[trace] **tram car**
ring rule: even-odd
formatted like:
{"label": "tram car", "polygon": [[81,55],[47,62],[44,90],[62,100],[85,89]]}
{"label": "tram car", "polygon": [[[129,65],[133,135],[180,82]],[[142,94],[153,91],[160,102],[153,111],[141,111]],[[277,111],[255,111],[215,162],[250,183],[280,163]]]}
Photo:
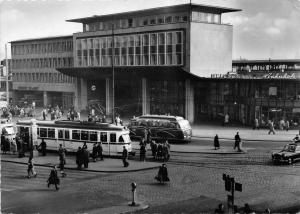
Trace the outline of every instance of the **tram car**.
{"label": "tram car", "polygon": [[61,143],[68,152],[76,152],[78,148],[83,146],[85,141],[89,152],[92,152],[93,144],[102,141],[103,155],[110,156],[117,156],[122,155],[123,147],[124,145],[130,155],[134,155],[129,134],[129,130],[122,126],[117,126],[113,124],[93,122],[83,121],[71,121],[67,120],[49,121],[41,121],[33,119],[31,120],[18,121],[16,125],[18,133],[33,142],[33,145],[39,145],[43,138],[47,144],[47,150],[57,151]]}

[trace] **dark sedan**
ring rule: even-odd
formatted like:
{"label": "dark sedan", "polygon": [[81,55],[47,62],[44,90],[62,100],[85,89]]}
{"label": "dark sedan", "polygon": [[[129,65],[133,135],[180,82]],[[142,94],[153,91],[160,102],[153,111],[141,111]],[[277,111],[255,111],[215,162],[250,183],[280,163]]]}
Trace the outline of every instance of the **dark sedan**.
{"label": "dark sedan", "polygon": [[273,163],[277,163],[286,162],[290,164],[298,160],[300,160],[300,143],[292,143],[284,146],[284,147],[281,151],[272,153],[272,157]]}

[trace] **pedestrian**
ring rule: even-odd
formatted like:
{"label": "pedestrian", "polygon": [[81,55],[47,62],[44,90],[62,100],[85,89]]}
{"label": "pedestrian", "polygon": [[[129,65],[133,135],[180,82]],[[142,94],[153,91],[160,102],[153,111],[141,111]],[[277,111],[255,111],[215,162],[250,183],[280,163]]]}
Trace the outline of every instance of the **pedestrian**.
{"label": "pedestrian", "polygon": [[49,189],[50,185],[53,185],[51,184],[55,185],[56,190],[60,190],[59,189],[58,185],[60,185],[60,179],[58,178],[56,166],[54,165],[50,172],[49,178],[48,178],[47,182],[48,184],[47,185]]}
{"label": "pedestrian", "polygon": [[149,143],[150,145],[151,139],[151,131],[149,127],[147,130],[146,138],[147,136],[146,140],[148,145]]}
{"label": "pedestrian", "polygon": [[128,152],[125,146],[123,146],[122,159],[124,167],[128,167],[129,165],[128,161],[127,160],[128,156]]}
{"label": "pedestrian", "polygon": [[157,145],[155,141],[153,140],[152,140],[150,145],[151,147],[152,155],[154,159],[156,159],[157,147]]}
{"label": "pedestrian", "polygon": [[286,120],[285,125],[285,130],[288,131],[290,127],[290,125],[288,120]]}
{"label": "pedestrian", "polygon": [[238,152],[242,152],[241,151],[240,147],[241,139],[239,135],[239,132],[237,132],[235,136],[235,140],[234,149],[238,148]]}
{"label": "pedestrian", "polygon": [[215,209],[215,214],[224,214],[225,213],[224,209],[224,205],[222,203],[220,204],[219,204],[217,209]]}
{"label": "pedestrian", "polygon": [[28,173],[27,178],[31,178],[32,176],[35,177],[37,176],[37,174],[34,167],[33,158],[31,157],[30,156],[28,162],[27,175]]}
{"label": "pedestrian", "polygon": [[217,134],[214,138],[214,144],[215,150],[220,149],[220,147],[218,135]]}
{"label": "pedestrian", "polygon": [[269,121],[269,130],[268,134],[269,134],[272,132],[275,136],[274,123],[273,121]]}
{"label": "pedestrian", "polygon": [[43,120],[46,120],[47,115],[47,111],[45,107],[42,112]]}
{"label": "pedestrian", "polygon": [[88,168],[89,162],[89,151],[86,149],[82,149],[83,151],[83,162],[84,168]]}
{"label": "pedestrian", "polygon": [[82,152],[82,148],[80,147],[78,147],[78,149],[76,153],[76,159],[77,169],[81,169],[83,161],[82,160],[82,155],[83,157]]}
{"label": "pedestrian", "polygon": [[140,147],[140,161],[145,161],[146,152],[146,148],[144,144],[143,143]]}
{"label": "pedestrian", "polygon": [[254,125],[253,129],[255,130],[255,129],[259,130],[259,122],[257,118],[255,118],[254,121]]}
{"label": "pedestrian", "polygon": [[227,113],[224,118],[224,126],[229,125],[229,114]]}
{"label": "pedestrian", "polygon": [[46,151],[47,145],[44,139],[45,138],[42,138],[42,142],[40,143],[39,148],[42,153],[43,156],[46,156]]}
{"label": "pedestrian", "polygon": [[93,144],[92,155],[93,161],[96,162],[97,158],[97,152],[98,154],[97,150],[98,148],[97,147],[97,143],[95,143]]}
{"label": "pedestrian", "polygon": [[97,156],[99,157],[102,162],[103,160],[103,151],[102,142],[99,142],[97,146]]}
{"label": "pedestrian", "polygon": [[66,177],[66,173],[64,171],[64,167],[66,163],[66,162],[65,158],[60,158],[59,161],[60,172],[62,176],[62,177]]}
{"label": "pedestrian", "polygon": [[87,149],[87,145],[85,141],[82,147],[82,149]]}

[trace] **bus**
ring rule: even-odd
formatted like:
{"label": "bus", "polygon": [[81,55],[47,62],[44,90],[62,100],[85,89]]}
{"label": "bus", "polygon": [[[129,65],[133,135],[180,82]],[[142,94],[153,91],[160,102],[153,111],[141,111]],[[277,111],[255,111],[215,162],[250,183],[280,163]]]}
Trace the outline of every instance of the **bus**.
{"label": "bus", "polygon": [[129,130],[122,126],[117,126],[112,124],[95,122],[81,121],[57,120],[59,121],[40,121],[33,119],[25,121],[19,121],[16,123],[17,131],[35,145],[39,145],[43,138],[47,144],[47,150],[58,150],[60,143],[69,152],[77,152],[78,147],[82,147],[85,141],[89,152],[92,152],[93,144],[102,141],[103,155],[110,156],[122,155],[124,145],[129,154],[133,155],[131,141],[129,135]]}
{"label": "bus", "polygon": [[192,129],[188,120],[184,119],[183,117],[177,116],[155,115],[145,115],[131,119],[129,126],[130,132],[130,137],[133,139],[140,139],[145,137],[145,130],[150,130],[152,140],[153,139],[161,140],[165,139],[171,142],[190,142],[192,135]]}

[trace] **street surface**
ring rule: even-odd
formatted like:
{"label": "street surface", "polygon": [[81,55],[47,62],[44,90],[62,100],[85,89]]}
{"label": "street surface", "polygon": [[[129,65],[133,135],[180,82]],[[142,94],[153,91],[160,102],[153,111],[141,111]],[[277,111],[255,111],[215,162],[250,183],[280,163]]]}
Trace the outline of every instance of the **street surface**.
{"label": "street surface", "polygon": [[[149,209],[135,212],[140,213],[182,213],[213,212],[219,203],[226,203],[228,193],[225,189],[221,174],[225,173],[235,178],[236,182],[242,183],[244,191],[235,193],[236,205],[240,208],[247,202],[253,210],[261,212],[268,207],[273,211],[288,211],[292,213],[300,210],[300,162],[291,165],[273,165],[270,158],[270,150],[279,149],[287,142],[270,142],[252,141],[246,143],[245,147],[250,148],[245,154],[207,154],[183,152],[171,152],[171,159],[167,164],[171,183],[164,185],[158,184],[154,179],[158,169],[145,170],[134,172],[112,173],[105,173],[71,170],[67,170],[68,177],[61,179],[61,187],[59,191],[55,191],[54,187],[47,188],[46,183],[50,170],[48,167],[36,167],[38,178],[25,179],[27,166],[20,164],[1,162],[2,171],[1,184],[1,207],[3,213],[99,213],[104,208],[126,204],[131,201],[131,190],[130,183],[137,182],[137,200],[149,204]],[[198,145],[212,146],[212,140],[194,138],[186,147],[192,147]],[[221,146],[232,147],[234,142],[230,140],[221,140]],[[148,157],[147,162],[153,161],[148,150]],[[125,210],[118,210],[119,214]]]}

